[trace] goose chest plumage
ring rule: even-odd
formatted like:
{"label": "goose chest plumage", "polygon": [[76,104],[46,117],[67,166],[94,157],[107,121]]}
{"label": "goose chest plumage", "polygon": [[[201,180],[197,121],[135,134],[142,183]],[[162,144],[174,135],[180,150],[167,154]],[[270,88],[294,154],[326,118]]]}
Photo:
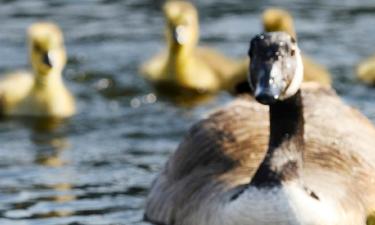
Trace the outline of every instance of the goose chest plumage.
{"label": "goose chest plumage", "polygon": [[253,40],[249,54],[251,58],[251,76],[250,81],[255,98],[269,107],[259,104],[251,96],[241,96],[228,105],[218,110],[193,126],[167,162],[164,169],[152,185],[146,204],[145,218],[155,224],[174,225],[260,225],[266,224],[297,225],[352,225],[365,224],[367,216],[371,214],[375,208],[375,167],[374,163],[375,129],[370,121],[356,110],[344,104],[332,89],[313,83],[300,84],[302,77],[302,62],[297,45],[289,35],[277,32],[258,35]]}

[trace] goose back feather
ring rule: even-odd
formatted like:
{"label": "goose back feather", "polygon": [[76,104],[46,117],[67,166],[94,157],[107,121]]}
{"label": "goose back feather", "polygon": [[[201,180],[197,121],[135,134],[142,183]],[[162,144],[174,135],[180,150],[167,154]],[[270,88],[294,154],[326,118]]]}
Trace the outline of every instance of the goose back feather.
{"label": "goose back feather", "polygon": [[[235,216],[229,212],[244,213],[238,205],[234,204],[236,199],[241,197],[246,190],[251,178],[262,161],[267,150],[269,131],[268,108],[257,103],[250,96],[242,96],[227,106],[220,109],[195,125],[189,132],[176,151],[170,158],[164,170],[154,183],[149,195],[146,210],[146,219],[157,224],[174,225],[197,225],[204,221],[208,224],[236,224]],[[371,122],[356,110],[344,104],[332,89],[321,87],[315,84],[304,84],[302,90],[305,124],[305,132],[304,171],[303,178],[308,186],[321,195],[316,198],[330,196],[340,201],[333,203],[338,205],[338,214],[348,222],[343,224],[357,224],[349,221],[364,221],[359,215],[368,214],[375,208],[375,189],[373,185],[375,181],[375,156],[373,148],[375,144],[375,130]],[[275,210],[283,213],[282,208],[275,206]]]}

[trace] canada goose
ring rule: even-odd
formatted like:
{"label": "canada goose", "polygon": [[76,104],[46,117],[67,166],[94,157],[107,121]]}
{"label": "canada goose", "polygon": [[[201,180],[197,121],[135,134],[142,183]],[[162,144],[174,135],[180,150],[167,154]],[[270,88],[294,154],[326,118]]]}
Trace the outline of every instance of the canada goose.
{"label": "canada goose", "polygon": [[246,77],[246,71],[242,70],[247,64],[246,60],[241,61],[237,61],[227,58],[215,50],[201,47],[197,47],[199,40],[199,24],[197,11],[191,3],[184,1],[179,1],[175,0],[166,2],[163,8],[164,15],[166,20],[166,35],[167,49],[141,66],[140,73],[144,75],[147,80],[154,84],[156,88],[165,92],[180,91],[189,91],[200,93],[214,93],[223,89],[230,89],[233,85],[244,77]]}
{"label": "canada goose", "polygon": [[[297,39],[292,16],[285,10],[277,8],[271,8],[264,11],[262,18],[264,30],[266,32],[278,31],[282,31],[286,32],[290,35]],[[304,81],[315,81],[320,83],[323,85],[331,86],[331,80],[329,72],[322,66],[316,63],[310,58],[302,54],[302,58],[304,66]]]}
{"label": "canada goose", "polygon": [[8,74],[0,81],[0,109],[3,114],[9,116],[28,116],[51,117],[69,117],[75,113],[75,104],[74,99],[70,92],[66,89],[62,79],[62,72],[66,62],[66,53],[64,48],[62,31],[54,24],[44,22],[31,25],[28,30],[29,53],[32,69],[32,73],[20,71]]}
{"label": "canada goose", "polygon": [[270,104],[271,127],[269,132],[268,108],[255,102],[252,98],[244,96],[212,114],[192,127],[189,133],[180,144],[176,152],[171,156],[162,172],[152,185],[146,205],[145,219],[155,224],[172,225],[233,225],[237,224],[328,225],[352,225],[365,224],[367,215],[374,211],[375,193],[374,185],[375,179],[375,155],[373,149],[375,142],[375,129],[369,121],[357,111],[343,104],[332,89],[313,83],[302,84],[301,94],[298,89],[301,82],[303,65],[297,45],[290,36],[284,33],[276,32],[256,36],[252,41],[249,53],[251,57],[251,86],[256,99],[261,102]]}
{"label": "canada goose", "polygon": [[367,59],[359,64],[356,71],[357,73],[357,77],[361,80],[367,84],[372,85],[374,85],[375,83],[375,56],[374,56]]}

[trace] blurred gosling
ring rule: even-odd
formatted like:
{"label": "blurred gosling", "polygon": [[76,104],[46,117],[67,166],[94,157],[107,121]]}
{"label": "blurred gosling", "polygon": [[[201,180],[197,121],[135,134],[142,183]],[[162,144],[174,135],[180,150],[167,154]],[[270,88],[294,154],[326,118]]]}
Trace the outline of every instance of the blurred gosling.
{"label": "blurred gosling", "polygon": [[162,91],[171,90],[175,89],[184,91],[189,90],[198,93],[213,93],[223,89],[231,89],[235,83],[246,77],[246,73],[243,69],[247,64],[246,60],[237,61],[229,59],[213,49],[197,47],[199,40],[199,27],[198,14],[196,8],[189,2],[172,0],[165,3],[163,10],[166,21],[166,37],[167,47],[164,51],[147,62],[141,67],[140,72],[149,81]]}
{"label": "blurred gosling", "polygon": [[64,84],[62,77],[62,72],[66,62],[66,54],[63,42],[63,36],[61,31],[55,24],[44,22],[42,23],[36,23],[30,26],[28,30],[28,34],[29,56],[32,68],[32,72],[28,72],[20,71],[8,74],[4,78],[0,80],[0,109],[2,114],[8,116],[27,116],[50,117],[56,117],[63,118],[71,116],[75,113],[75,103],[74,98]]}
{"label": "blurred gosling", "polygon": [[[285,10],[277,8],[271,8],[264,11],[262,18],[264,30],[267,32],[279,31],[283,31],[297,39],[295,30],[292,16]],[[304,81],[315,81],[320,83],[326,86],[331,86],[331,80],[330,73],[323,66],[316,63],[311,59],[305,55],[302,55],[302,58],[304,66]]]}
{"label": "blurred gosling", "polygon": [[360,80],[369,85],[375,85],[375,56],[373,56],[369,58],[362,62],[358,65],[356,70],[357,76]]}

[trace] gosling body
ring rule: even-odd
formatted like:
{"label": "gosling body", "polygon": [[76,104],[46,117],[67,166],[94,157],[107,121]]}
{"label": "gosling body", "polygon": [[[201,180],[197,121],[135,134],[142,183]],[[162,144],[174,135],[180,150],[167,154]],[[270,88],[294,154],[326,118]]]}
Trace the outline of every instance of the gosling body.
{"label": "gosling body", "polygon": [[369,85],[375,85],[375,56],[373,56],[369,58],[362,62],[358,65],[356,70],[357,76],[361,81]]}
{"label": "gosling body", "polygon": [[243,71],[243,66],[247,64],[246,60],[233,60],[226,57],[217,51],[209,48],[198,47],[199,37],[199,27],[198,14],[195,8],[191,3],[183,1],[169,1],[164,5],[163,9],[166,20],[166,31],[167,49],[143,65],[140,70],[144,77],[157,87],[161,87],[172,90],[181,89],[201,93],[214,93],[220,90],[233,88],[234,84],[246,76],[246,71]]}
{"label": "gosling body", "polygon": [[32,66],[32,72],[22,71],[6,74],[0,83],[1,114],[8,116],[27,116],[50,117],[59,117],[63,118],[72,116],[75,112],[75,103],[74,98],[64,84],[62,77],[62,72],[66,62],[66,55],[63,43],[63,37],[59,28],[55,25],[51,23],[36,23],[31,26],[28,31],[29,46],[30,58]]}

